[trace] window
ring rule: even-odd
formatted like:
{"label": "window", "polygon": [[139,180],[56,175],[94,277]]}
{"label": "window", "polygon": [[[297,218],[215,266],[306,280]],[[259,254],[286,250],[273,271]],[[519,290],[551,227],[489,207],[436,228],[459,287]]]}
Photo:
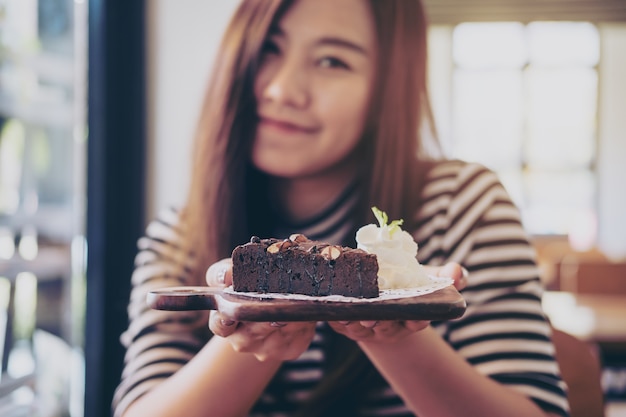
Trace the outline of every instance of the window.
{"label": "window", "polygon": [[[520,207],[526,228],[533,234],[579,234],[591,240],[595,239],[596,207],[596,162],[598,75],[600,44],[598,31],[593,24],[582,22],[534,22],[527,24],[515,22],[495,22],[491,23],[463,23],[453,27],[448,37],[450,55],[449,68],[449,118],[443,145],[450,157],[482,163],[497,172],[516,204]],[[435,96],[442,93],[435,83],[433,89]]]}
{"label": "window", "polygon": [[2,415],[44,415],[53,417],[78,413],[82,407],[84,315],[85,305],[84,241],[86,116],[87,5],[85,1],[59,0],[38,1],[34,0],[0,1],[0,399]]}

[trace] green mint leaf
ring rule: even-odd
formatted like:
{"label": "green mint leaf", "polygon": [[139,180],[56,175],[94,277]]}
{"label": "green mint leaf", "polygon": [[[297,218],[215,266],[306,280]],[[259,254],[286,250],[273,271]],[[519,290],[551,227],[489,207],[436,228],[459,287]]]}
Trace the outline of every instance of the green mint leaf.
{"label": "green mint leaf", "polygon": [[371,208],[381,228],[385,227],[387,224],[388,218],[387,214],[376,207],[375,206]]}
{"label": "green mint leaf", "polygon": [[374,206],[371,208],[381,228],[389,227],[390,237],[398,230],[400,230],[400,227],[403,223],[403,219],[396,220],[392,221],[389,225],[387,225],[388,221],[388,215],[383,211]]}
{"label": "green mint leaf", "polygon": [[390,236],[394,236],[393,235],[396,231],[400,230],[400,227],[403,223],[403,219],[398,219],[400,220],[395,220],[391,222],[389,226],[390,232]]}

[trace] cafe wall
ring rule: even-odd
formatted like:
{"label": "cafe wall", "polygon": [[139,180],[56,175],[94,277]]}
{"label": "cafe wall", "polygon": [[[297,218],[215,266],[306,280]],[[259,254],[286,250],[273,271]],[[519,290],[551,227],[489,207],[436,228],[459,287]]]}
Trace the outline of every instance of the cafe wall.
{"label": "cafe wall", "polygon": [[147,45],[148,51],[147,62],[148,74],[147,127],[149,153],[148,166],[150,183],[148,187],[148,219],[152,218],[158,209],[171,205],[180,205],[183,201],[188,183],[190,152],[190,145],[202,97],[210,70],[221,36],[236,5],[237,1],[176,0],[154,0],[146,3],[148,18],[147,24],[148,36]]}

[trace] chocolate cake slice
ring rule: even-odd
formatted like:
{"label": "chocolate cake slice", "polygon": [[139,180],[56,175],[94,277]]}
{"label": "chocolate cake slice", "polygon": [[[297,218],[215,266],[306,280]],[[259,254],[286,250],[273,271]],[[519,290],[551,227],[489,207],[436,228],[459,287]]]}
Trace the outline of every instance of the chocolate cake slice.
{"label": "chocolate cake slice", "polygon": [[253,236],[250,242],[235,248],[232,253],[233,267],[233,290],[240,292],[283,293],[317,296],[339,295],[362,298],[379,297],[378,276],[378,265],[376,256],[365,251],[311,240],[300,234],[296,234],[285,240],[271,238],[263,239]]}

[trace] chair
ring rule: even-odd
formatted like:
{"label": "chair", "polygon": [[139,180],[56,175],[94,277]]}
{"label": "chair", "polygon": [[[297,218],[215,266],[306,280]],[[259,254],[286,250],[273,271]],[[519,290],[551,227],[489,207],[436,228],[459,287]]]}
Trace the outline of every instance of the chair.
{"label": "chair", "polygon": [[601,377],[602,367],[599,357],[588,344],[567,333],[553,328],[553,341],[556,351],[556,358],[561,370],[562,377],[568,386],[568,399],[571,410],[571,417],[605,417],[605,411],[604,394],[601,383]]}
{"label": "chair", "polygon": [[560,290],[584,294],[626,294],[626,262],[609,262],[591,261],[572,256],[563,258],[560,267]]}

